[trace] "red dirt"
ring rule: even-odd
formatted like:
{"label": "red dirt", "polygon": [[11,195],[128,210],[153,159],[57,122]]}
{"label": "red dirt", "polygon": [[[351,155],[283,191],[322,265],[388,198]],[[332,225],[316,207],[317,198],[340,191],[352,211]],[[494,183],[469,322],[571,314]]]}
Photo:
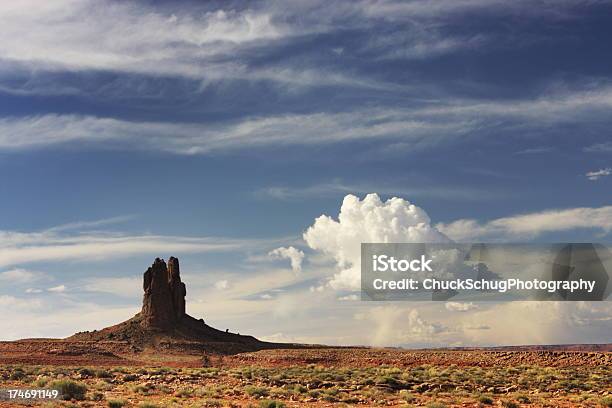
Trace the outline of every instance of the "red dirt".
{"label": "red dirt", "polygon": [[324,348],[276,349],[242,353],[231,355],[222,355],[200,352],[180,344],[171,344],[164,353],[163,343],[154,349],[145,348],[140,352],[135,352],[133,346],[124,341],[80,341],[41,339],[39,340],[23,340],[12,342],[0,342],[0,364],[24,364],[70,366],[84,365],[103,366],[127,366],[156,365],[197,367],[203,365],[203,357],[207,355],[225,366],[236,366],[253,365],[270,367],[315,364],[325,366],[364,367],[386,365],[400,367],[407,367],[427,364],[441,366],[449,365],[490,367],[530,365],[553,367],[596,366],[609,366],[612,362],[612,352],[608,351],[611,346],[600,347],[604,351],[575,351],[576,346],[571,346],[566,350],[533,350],[529,348],[487,349],[410,350],[365,348]]}

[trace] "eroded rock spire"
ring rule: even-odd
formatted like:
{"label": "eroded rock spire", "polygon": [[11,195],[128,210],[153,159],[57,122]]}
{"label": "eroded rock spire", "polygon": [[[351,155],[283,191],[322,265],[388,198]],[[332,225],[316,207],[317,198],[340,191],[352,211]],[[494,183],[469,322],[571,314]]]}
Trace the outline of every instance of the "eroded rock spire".
{"label": "eroded rock spire", "polygon": [[163,259],[157,258],[144,274],[144,280],[143,284],[144,292],[143,304],[141,312],[142,320],[142,325],[146,327],[168,329],[178,324],[185,315],[185,301],[186,289],[185,284],[181,282],[178,258],[170,257],[167,265]]}

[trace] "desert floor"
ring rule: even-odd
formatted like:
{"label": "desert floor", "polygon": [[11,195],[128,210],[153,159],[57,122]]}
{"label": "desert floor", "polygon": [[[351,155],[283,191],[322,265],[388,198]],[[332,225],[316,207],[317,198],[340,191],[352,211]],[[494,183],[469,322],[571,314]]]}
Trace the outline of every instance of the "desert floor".
{"label": "desert floor", "polygon": [[296,407],[393,406],[402,407],[421,406],[433,408],[454,407],[612,407],[612,354],[608,351],[518,351],[450,350],[410,351],[391,349],[342,348],[315,348],[300,350],[268,350],[231,356],[168,354],[158,352],[131,354],[119,347],[113,352],[105,351],[98,346],[83,344],[79,347],[44,347],[25,344],[7,343],[0,345],[0,388],[49,388],[61,390],[66,396],[66,401],[0,402],[2,406],[45,406],[116,407]]}

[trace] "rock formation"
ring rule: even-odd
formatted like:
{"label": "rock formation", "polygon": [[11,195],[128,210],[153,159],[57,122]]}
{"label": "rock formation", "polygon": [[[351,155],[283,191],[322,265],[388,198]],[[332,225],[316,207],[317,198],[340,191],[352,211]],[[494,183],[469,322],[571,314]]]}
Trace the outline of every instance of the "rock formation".
{"label": "rock formation", "polygon": [[196,319],[186,313],[185,302],[186,288],[180,277],[179,260],[174,257],[170,257],[167,264],[163,259],[157,258],[144,274],[143,288],[144,292],[142,310],[132,318],[112,326],[90,332],[80,332],[66,339],[73,341],[116,341],[129,344],[132,351],[137,352],[147,349],[165,352],[171,351],[182,353],[200,352],[226,354],[231,354],[273,348],[296,348],[304,346],[291,344],[270,343],[261,341],[252,336],[233,333],[228,330],[222,331],[207,325],[202,318]]}
{"label": "rock formation", "polygon": [[148,268],[144,275],[144,293],[143,304],[141,313],[142,319],[142,325],[147,328],[152,328],[169,329],[179,324],[185,315],[185,299],[186,291],[185,284],[181,282],[178,258],[170,257],[167,266],[163,259],[156,258],[152,266]]}

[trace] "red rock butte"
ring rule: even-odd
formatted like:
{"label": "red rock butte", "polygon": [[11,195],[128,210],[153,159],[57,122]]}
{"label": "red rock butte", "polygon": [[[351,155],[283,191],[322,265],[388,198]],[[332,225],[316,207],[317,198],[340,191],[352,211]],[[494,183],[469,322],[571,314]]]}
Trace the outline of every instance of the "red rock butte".
{"label": "red rock butte", "polygon": [[163,259],[156,258],[152,266],[148,268],[144,275],[144,280],[143,284],[144,294],[143,303],[141,313],[143,327],[162,328],[172,328],[181,322],[186,315],[185,299],[186,293],[186,286],[181,280],[179,263],[178,259],[170,256],[167,266]]}
{"label": "red rock butte", "polygon": [[98,330],[77,333],[65,340],[82,341],[119,341],[130,345],[135,351],[154,348],[172,351],[203,351],[227,354],[275,348],[300,348],[304,345],[263,342],[252,336],[233,333],[229,330],[222,331],[207,325],[203,319],[196,319],[186,313],[186,285],[181,281],[179,261],[176,257],[170,257],[167,264],[162,258],[156,258],[152,265],[145,271],[143,278],[144,297],[141,311],[132,318],[119,324]]}

